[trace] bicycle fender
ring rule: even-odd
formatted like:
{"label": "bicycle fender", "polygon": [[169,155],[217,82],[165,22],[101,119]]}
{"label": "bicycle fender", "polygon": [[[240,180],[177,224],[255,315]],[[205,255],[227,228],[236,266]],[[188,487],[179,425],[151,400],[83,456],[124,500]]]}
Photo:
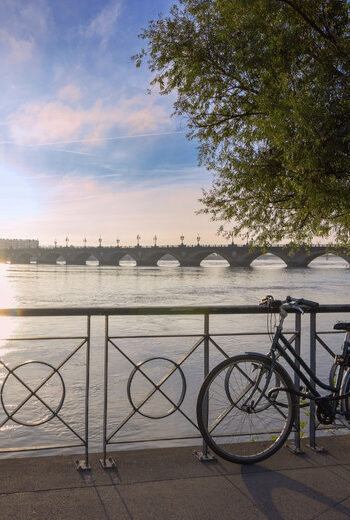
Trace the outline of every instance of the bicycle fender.
{"label": "bicycle fender", "polygon": [[[295,386],[290,376],[282,365],[277,362],[275,362],[275,366],[279,366],[278,367],[282,374],[284,378],[289,380],[292,386]],[[257,352],[250,351],[245,353],[254,355],[258,357],[262,360],[266,361],[271,364],[271,359],[268,355]],[[349,378],[350,376],[350,369],[349,371]],[[297,404],[296,402],[293,404]]]}
{"label": "bicycle fender", "polygon": [[[348,368],[344,377],[343,375],[343,380],[341,389],[340,390],[340,395],[344,395],[348,390],[350,381],[350,371]],[[341,411],[344,412],[346,411],[345,403],[345,399],[341,399]]]}
{"label": "bicycle fender", "polygon": [[250,351],[246,351],[245,354],[252,354],[260,357],[261,358],[265,358],[263,359],[271,361],[271,359],[268,355],[260,353],[261,352]]}

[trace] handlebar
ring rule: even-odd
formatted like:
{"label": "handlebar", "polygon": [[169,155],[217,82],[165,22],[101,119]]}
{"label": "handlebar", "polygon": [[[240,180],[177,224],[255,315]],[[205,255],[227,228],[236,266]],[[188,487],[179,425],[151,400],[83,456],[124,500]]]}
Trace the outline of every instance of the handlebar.
{"label": "handlebar", "polygon": [[316,302],[302,298],[295,298],[291,296],[287,296],[285,300],[275,300],[272,295],[266,295],[259,303],[259,305],[267,306],[271,308],[274,307],[274,308],[278,307],[285,310],[291,309],[295,309],[302,313],[308,308],[313,309],[317,308],[320,305]]}
{"label": "handlebar", "polygon": [[320,303],[309,300],[302,298],[292,298],[291,296],[287,296],[286,301],[286,303],[291,303],[293,304],[305,306],[305,307],[316,308],[320,305],[318,304]]}

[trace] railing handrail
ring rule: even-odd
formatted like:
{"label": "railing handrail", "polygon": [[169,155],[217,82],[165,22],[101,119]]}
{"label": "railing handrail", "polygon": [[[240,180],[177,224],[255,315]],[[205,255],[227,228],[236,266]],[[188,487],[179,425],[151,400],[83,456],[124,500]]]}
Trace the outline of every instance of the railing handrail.
{"label": "railing handrail", "polygon": [[[174,315],[187,314],[191,315],[218,314],[266,314],[271,311],[265,307],[257,305],[213,305],[211,306],[142,306],[98,307],[62,307],[10,308],[0,309],[0,316],[18,317],[23,316],[97,316],[120,315]],[[306,313],[335,313],[350,312],[350,304],[322,304],[315,309],[305,310]],[[299,312],[292,309],[288,312],[293,313]]]}

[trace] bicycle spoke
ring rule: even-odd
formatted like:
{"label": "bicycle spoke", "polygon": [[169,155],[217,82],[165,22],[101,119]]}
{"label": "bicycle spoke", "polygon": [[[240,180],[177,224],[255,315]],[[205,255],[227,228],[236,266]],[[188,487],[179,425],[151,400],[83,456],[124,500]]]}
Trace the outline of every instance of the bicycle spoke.
{"label": "bicycle spoke", "polygon": [[[290,392],[276,392],[280,401],[276,401],[276,393],[272,394],[273,398],[268,396],[270,391],[274,388],[283,387],[288,391],[292,384],[289,380],[284,380],[279,370],[269,365],[269,361],[253,355],[242,355],[225,361],[215,368],[205,382],[200,393],[197,410],[199,427],[205,439],[212,449],[229,460],[259,460],[265,458],[267,454],[275,450],[283,443],[291,428],[293,415],[292,398]],[[201,408],[204,402],[208,402],[208,424],[204,425],[201,421]]]}

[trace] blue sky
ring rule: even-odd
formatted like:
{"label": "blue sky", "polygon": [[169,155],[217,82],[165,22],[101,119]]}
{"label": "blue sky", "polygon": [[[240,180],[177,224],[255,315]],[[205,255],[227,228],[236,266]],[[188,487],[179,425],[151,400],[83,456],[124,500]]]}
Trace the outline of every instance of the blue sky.
{"label": "blue sky", "polygon": [[150,244],[156,232],[161,243],[178,243],[180,234],[184,233],[186,242],[194,242],[198,232],[204,242],[223,242],[216,235],[216,226],[207,216],[195,214],[202,188],[210,185],[211,174],[197,164],[196,142],[187,142],[185,121],[170,117],[174,98],[158,95],[156,89],[147,95],[150,77],[146,65],[137,70],[130,57],[143,46],[137,35],[160,12],[166,13],[172,2],[165,0],[3,0],[0,4],[0,54],[2,81],[0,128],[0,216],[1,220],[0,237],[38,237],[43,244],[63,243],[66,236],[78,246],[85,236],[90,244],[97,243],[100,234],[105,245],[115,243],[116,237],[126,244],[135,243],[138,232],[142,236],[141,243]]}

